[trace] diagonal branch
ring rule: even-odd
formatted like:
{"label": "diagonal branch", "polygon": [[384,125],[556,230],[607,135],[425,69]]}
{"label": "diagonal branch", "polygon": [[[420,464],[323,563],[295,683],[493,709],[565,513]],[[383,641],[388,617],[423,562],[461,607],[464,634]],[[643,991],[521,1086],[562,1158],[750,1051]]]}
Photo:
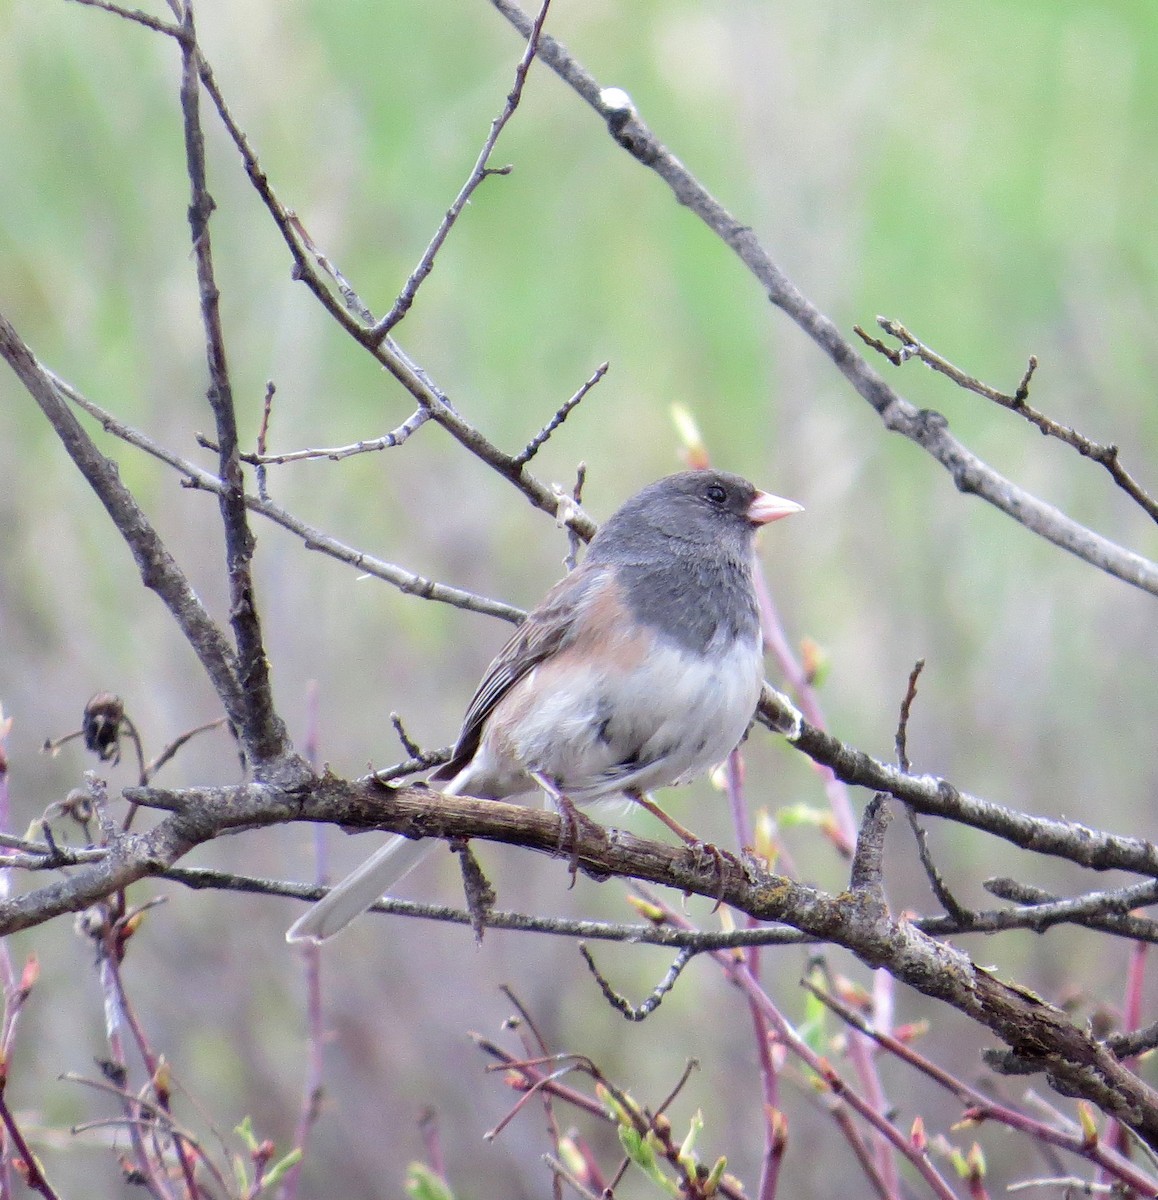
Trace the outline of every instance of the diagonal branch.
{"label": "diagonal branch", "polygon": [[1093,870],[1121,869],[1158,877],[1158,846],[1144,840],[1105,833],[1074,822],[1030,815],[963,792],[944,779],[928,775],[909,775],[805,722],[784,697],[766,684],[755,719],[776,731],[784,733],[788,741],[810,758],[831,768],[836,776],[848,784],[888,793],[920,813],[945,818],[982,830],[1035,853],[1064,858]]}
{"label": "diagonal branch", "polygon": [[445,214],[419,263],[409,277],[390,310],[374,327],[373,334],[378,338],[386,336],[406,315],[413,303],[419,288],[433,269],[435,258],[474,192],[489,175],[509,173],[510,168],[490,168],[489,160],[499,137],[520,103],[527,75],[534,57],[551,0],[542,0],[538,15],[532,24],[524,53],[516,69],[514,82],[501,112],[492,122],[490,130],[468,178]]}
{"label": "diagonal branch", "polygon": [[1020,1130],[1037,1139],[1093,1161],[1118,1179],[1140,1190],[1143,1195],[1154,1193],[1156,1183],[1125,1158],[1095,1141],[1089,1143],[1081,1133],[1057,1129],[998,1102],[952,1075],[902,1041],[872,1026],[860,1013],[808,979],[803,979],[802,986],[853,1028],[870,1037],[891,1054],[923,1073],[966,1105],[966,1119],[975,1123],[992,1120]]}
{"label": "diagonal branch", "polygon": [[1120,462],[1118,445],[1099,443],[1072,428],[1054,420],[1029,404],[1029,384],[1039,362],[1032,356],[1017,389],[1011,394],[1004,393],[970,375],[921,342],[898,321],[878,315],[877,324],[900,343],[899,349],[892,350],[857,326],[853,330],[864,342],[897,366],[915,357],[965,390],[971,391],[1020,415],[1043,434],[1060,440],[1085,457],[1103,466],[1117,485],[1153,520],[1158,521],[1158,501],[1148,494]]}
{"label": "diagonal branch", "polygon": [[[319,551],[393,585],[402,592],[515,623],[520,622],[526,614],[521,609],[471,592],[434,581],[356,549],[297,517],[267,497],[245,493],[245,502],[248,508],[297,536],[309,550]],[[95,404],[60,377],[46,370],[50,379],[64,396],[99,421],[106,431],[172,467],[183,476],[187,486],[219,495],[226,487],[216,476],[164,447]]]}
{"label": "diagonal branch", "polygon": [[[842,335],[836,325],[806,298],[771,257],[752,229],[733,216],[653,134],[640,118],[625,93],[617,89],[604,90],[558,41],[544,34],[540,41],[539,56],[605,120],[619,145],[668,184],[678,202],[689,208],[736,254],[763,287],[768,298],[810,337],[877,413],[886,428],[915,442],[947,469],[959,491],[981,497],[1032,532],[1103,571],[1154,595],[1158,595],[1158,565],[1098,534],[1028,492],[986,464],[950,433],[947,420],[939,413],[918,408],[895,392]],[[532,19],[511,0],[489,0],[523,37],[527,37]]]}
{"label": "diagonal branch", "polygon": [[134,557],[145,586],[156,592],[170,611],[205,670],[229,718],[237,727],[242,723],[245,708],[233,653],[218,625],[212,620],[178,565],[120,477],[116,464],[102,455],[78,421],[56,385],[9,322],[0,313],[0,352],[40,407],[75,464],[102,503]]}
{"label": "diagonal branch", "polygon": [[[550,488],[534,477],[518,459],[497,447],[455,409],[445,394],[390,336],[382,338],[348,311],[344,303],[335,298],[317,270],[299,234],[295,216],[280,202],[245,135],[231,114],[207,60],[198,53],[201,80],[242,160],[244,169],[283,238],[293,259],[295,277],[303,281],[328,314],[399,382],[424,411],[466,449],[514,485],[533,504],[553,517],[559,514],[560,499]],[[582,537],[588,539],[594,534],[595,522],[576,507],[566,523]]]}

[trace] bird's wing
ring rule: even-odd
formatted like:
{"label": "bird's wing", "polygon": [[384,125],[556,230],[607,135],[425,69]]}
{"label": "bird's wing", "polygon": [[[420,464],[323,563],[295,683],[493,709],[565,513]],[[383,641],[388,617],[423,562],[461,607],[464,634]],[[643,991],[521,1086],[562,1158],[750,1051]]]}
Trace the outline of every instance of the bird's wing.
{"label": "bird's wing", "polygon": [[556,584],[523,622],[491,663],[469,705],[450,761],[433,773],[431,779],[439,783],[453,778],[473,757],[481,739],[487,718],[515,684],[536,666],[568,644],[575,634],[576,612],[595,579],[595,570],[580,567]]}

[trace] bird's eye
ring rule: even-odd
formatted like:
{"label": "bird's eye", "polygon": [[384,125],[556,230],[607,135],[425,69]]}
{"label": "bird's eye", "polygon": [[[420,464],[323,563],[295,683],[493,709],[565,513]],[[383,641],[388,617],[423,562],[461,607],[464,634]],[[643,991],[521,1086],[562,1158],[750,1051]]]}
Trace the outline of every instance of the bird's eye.
{"label": "bird's eye", "polygon": [[727,499],[727,493],[725,488],[719,485],[711,485],[705,489],[704,494],[705,498],[714,505],[723,505]]}

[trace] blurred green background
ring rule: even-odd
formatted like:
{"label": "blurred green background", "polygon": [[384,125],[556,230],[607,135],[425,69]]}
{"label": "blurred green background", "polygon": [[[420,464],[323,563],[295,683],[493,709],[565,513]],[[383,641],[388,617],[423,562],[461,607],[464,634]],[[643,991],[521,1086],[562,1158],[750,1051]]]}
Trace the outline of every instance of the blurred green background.
{"label": "blurred green background", "polygon": [[[906,676],[917,656],[928,658],[908,742],[914,765],[1002,803],[1151,837],[1157,768],[1153,598],[1094,572],[954,489],[946,474],[911,444],[893,437],[719,243],[610,140],[599,119],[541,65],[494,158],[515,171],[483,184],[397,337],[489,438],[515,451],[604,359],[611,371],[534,462],[539,477],[569,486],[580,459],[588,464],[587,506],[597,518],[680,460],[669,405],[691,407],[718,462],[804,504],[808,513],[765,536],[762,556],[791,635],[818,640],[831,660],[822,695],[834,733],[887,759]],[[763,242],[790,277],[846,331],[886,313],[974,374],[1011,391],[1035,352],[1037,406],[1107,443],[1151,485],[1158,372],[1158,10],[1152,3],[794,3],[556,0],[548,26],[604,84],[625,87],[658,135]],[[478,950],[460,928],[366,919],[325,953],[326,1098],[301,1195],[398,1196],[405,1162],[421,1154],[418,1112],[437,1106],[452,1179],[465,1196],[545,1195],[542,1117],[528,1111],[491,1146],[480,1140],[513,1101],[465,1039],[468,1028],[496,1035],[513,986],[557,1049],[588,1053],[641,1100],[658,1103],[692,1053],[703,1063],[672,1114],[678,1128],[702,1104],[705,1148],[756,1187],[762,1116],[747,1012],[710,965],[698,962],[651,1020],[631,1027],[602,1003],[569,942],[490,933]],[[92,398],[179,452],[209,464],[193,433],[209,429],[177,101],[179,54],[171,42],[98,11],[41,0],[0,0],[0,305],[45,362]],[[199,32],[219,82],[278,192],[375,311],[384,312],[462,182],[509,87],[521,43],[482,0],[201,3]],[[0,704],[12,718],[12,827],[19,833],[92,765],[75,745],[49,761],[40,742],[76,727],[87,696],[103,688],[122,694],[150,752],[218,711],[195,661],[22,388],[0,372]],[[318,681],[320,756],[343,774],[403,757],[388,722],[395,709],[424,746],[449,742],[478,674],[507,634],[496,622],[400,595],[259,524],[258,572],[278,701],[297,738],[305,733],[309,681]],[[167,895],[134,942],[125,974],[145,1026],[181,1081],[226,1131],[245,1114],[282,1147],[291,1139],[305,1063],[302,968],[280,936],[298,909],[289,903],[145,884],[131,898]],[[429,425],[401,450],[271,470],[272,496],[330,534],[419,573],[527,606],[558,576],[566,540],[507,486]],[[286,450],[379,437],[411,413],[406,397],[311,302],[206,101],[213,231],[239,419],[252,445],[267,378],[278,384],[271,447]],[[94,1140],[47,1133],[104,1111],[92,1095],[56,1078],[103,1055],[101,1002],[88,947],[64,920],[11,940],[18,960],[35,950],[44,971],[18,1037],[8,1097],[37,1134],[50,1174],[70,1194],[121,1195],[114,1159]],[[1154,529],[1092,464],[919,366],[878,365],[909,399],[938,410],[981,457],[1082,521],[1152,557]],[[1117,1007],[1128,946],[1057,931],[961,943],[1053,1000]],[[224,616],[217,508],[150,460],[100,437],[209,604]],[[566,887],[564,865],[483,849],[502,907],[627,918],[619,885]],[[1007,873],[1058,891],[1104,883],[957,829],[933,828],[933,847],[960,898],[985,907],[980,878]],[[861,1180],[842,1143],[823,1157],[804,1149],[835,1132],[808,1088],[785,1084],[792,1126],[783,1195],[829,1197]],[[259,874],[312,877],[312,831],[295,827],[226,838],[195,860]],[[758,733],[747,748],[752,808],[824,803],[814,775],[796,753]],[[901,990],[897,1019],[933,1021],[923,1050],[974,1079],[985,1038],[947,1012]],[[947,1130],[958,1110],[890,1062],[883,1068],[903,1129],[922,1111],[931,1132]],[[187,748],[161,778],[173,786],[236,778],[232,746],[212,735]],[[891,833],[892,904],[933,911],[903,821]],[[664,954],[596,948],[615,985],[640,997],[667,969]],[[805,827],[786,836],[803,876],[839,890],[846,867]],[[730,844],[723,802],[703,783],[670,802],[702,835]],[[768,985],[790,1016],[800,1019],[802,951],[766,954]],[[993,1188],[1036,1171],[1023,1144],[988,1134]],[[449,855],[406,886],[409,895],[450,901],[460,894]],[[328,833],[335,873],[377,843]],[[836,953],[833,966],[865,981],[868,972]],[[653,1195],[635,1179],[619,1195]]]}

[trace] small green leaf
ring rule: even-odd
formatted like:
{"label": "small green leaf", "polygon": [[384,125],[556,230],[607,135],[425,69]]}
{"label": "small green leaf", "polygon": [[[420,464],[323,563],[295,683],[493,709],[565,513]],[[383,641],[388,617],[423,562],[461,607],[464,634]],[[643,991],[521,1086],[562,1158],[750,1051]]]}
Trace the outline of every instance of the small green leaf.
{"label": "small green leaf", "polygon": [[719,1185],[727,1166],[727,1161],[726,1157],[721,1156],[712,1167],[702,1186],[705,1196],[712,1196],[718,1191]]}
{"label": "small green leaf", "polygon": [[409,1165],[404,1183],[405,1192],[414,1200],[456,1200],[447,1183],[428,1166],[420,1162],[414,1162]]}
{"label": "small green leaf", "polygon": [[287,1172],[302,1161],[304,1155],[301,1147],[295,1147],[267,1170],[263,1178],[263,1189],[271,1188],[279,1183]]}
{"label": "small green leaf", "polygon": [[703,1129],[703,1119],[701,1110],[696,1110],[691,1119],[688,1132],[678,1152],[678,1161],[690,1177],[695,1177],[697,1160],[694,1151],[695,1140]]}
{"label": "small green leaf", "polygon": [[633,1126],[620,1125],[618,1129],[619,1139],[625,1153],[632,1163],[645,1173],[649,1178],[673,1196],[679,1195],[679,1187],[664,1171],[660,1162],[656,1157],[654,1144],[650,1137],[642,1137]]}
{"label": "small green leaf", "polygon": [[777,809],[776,819],[781,829],[788,829],[802,826],[821,827],[827,818],[827,813],[823,810],[804,803]]}
{"label": "small green leaf", "polygon": [[240,1137],[250,1153],[254,1154],[258,1151],[260,1143],[253,1130],[251,1117],[246,1115],[233,1131]]}

